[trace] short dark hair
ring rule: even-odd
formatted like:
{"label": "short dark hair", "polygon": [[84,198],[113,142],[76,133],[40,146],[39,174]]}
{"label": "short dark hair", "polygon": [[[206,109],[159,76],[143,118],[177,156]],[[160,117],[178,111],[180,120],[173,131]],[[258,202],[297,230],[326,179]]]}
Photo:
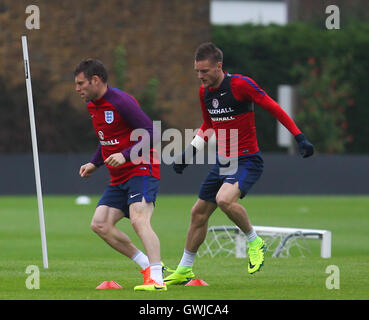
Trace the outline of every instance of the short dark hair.
{"label": "short dark hair", "polygon": [[81,61],[75,69],[74,72],[74,76],[76,76],[82,72],[83,72],[86,78],[90,81],[94,75],[98,76],[105,84],[108,80],[108,76],[106,68],[100,60],[88,58]]}
{"label": "short dark hair", "polygon": [[223,52],[211,42],[205,42],[198,47],[195,53],[195,61],[199,61],[208,60],[215,63],[219,62],[223,62]]}

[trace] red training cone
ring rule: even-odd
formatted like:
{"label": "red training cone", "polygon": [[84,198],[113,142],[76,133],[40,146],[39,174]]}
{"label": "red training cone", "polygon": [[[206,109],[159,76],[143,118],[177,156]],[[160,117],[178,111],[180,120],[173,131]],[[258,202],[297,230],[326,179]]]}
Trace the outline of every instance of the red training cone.
{"label": "red training cone", "polygon": [[205,281],[198,279],[194,279],[190,281],[184,286],[208,286],[208,282],[207,284]]}
{"label": "red training cone", "polygon": [[123,287],[119,285],[119,284],[114,281],[105,281],[100,284],[100,285],[95,288],[98,289],[123,289]]}

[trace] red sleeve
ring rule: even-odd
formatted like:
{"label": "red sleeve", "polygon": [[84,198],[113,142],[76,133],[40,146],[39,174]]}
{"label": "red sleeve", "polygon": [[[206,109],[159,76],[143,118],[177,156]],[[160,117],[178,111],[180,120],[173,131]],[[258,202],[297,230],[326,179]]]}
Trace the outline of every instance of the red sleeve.
{"label": "red sleeve", "polygon": [[288,115],[279,105],[279,104],[267,95],[264,90],[262,90],[254,80],[248,77],[243,76],[239,75],[233,75],[231,83],[231,89],[233,94],[235,98],[241,101],[250,100],[254,102],[267,111],[271,114],[295,136],[301,132],[292,119]]}
{"label": "red sleeve", "polygon": [[210,115],[206,107],[204,101],[205,88],[201,85],[199,92],[201,107],[203,122],[197,134],[198,135],[203,138],[207,143],[209,136],[210,135],[204,135],[204,132],[207,130],[212,128],[212,124]]}
{"label": "red sleeve", "polygon": [[257,104],[270,113],[291,132],[292,135],[296,136],[296,135],[301,133],[301,132],[294,122],[288,115],[279,105],[279,104],[267,95],[264,96],[264,97],[257,102]]}

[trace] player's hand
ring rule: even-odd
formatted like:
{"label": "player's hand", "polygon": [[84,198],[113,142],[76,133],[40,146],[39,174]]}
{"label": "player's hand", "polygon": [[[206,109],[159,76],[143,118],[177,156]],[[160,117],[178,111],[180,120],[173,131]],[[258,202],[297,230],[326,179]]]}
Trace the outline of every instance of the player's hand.
{"label": "player's hand", "polygon": [[299,153],[300,153],[303,158],[306,158],[313,155],[314,151],[314,146],[306,139],[305,135],[301,133],[301,134],[296,135],[295,138],[298,144]]}
{"label": "player's hand", "polygon": [[174,160],[173,167],[174,171],[178,174],[182,174],[184,170],[188,165],[189,161],[195,158],[196,157],[197,149],[196,147],[191,144],[189,145],[188,145],[183,153]]}
{"label": "player's hand", "polygon": [[79,173],[81,177],[86,177],[86,178],[90,176],[97,168],[94,164],[90,163],[86,163],[80,167]]}
{"label": "player's hand", "polygon": [[110,155],[109,157],[105,159],[104,163],[111,166],[116,167],[117,167],[124,164],[126,161],[126,160],[122,153],[118,152],[120,153],[115,153]]}
{"label": "player's hand", "polygon": [[173,166],[174,171],[178,174],[182,174],[184,169],[189,165],[187,164],[178,164],[174,163]]}

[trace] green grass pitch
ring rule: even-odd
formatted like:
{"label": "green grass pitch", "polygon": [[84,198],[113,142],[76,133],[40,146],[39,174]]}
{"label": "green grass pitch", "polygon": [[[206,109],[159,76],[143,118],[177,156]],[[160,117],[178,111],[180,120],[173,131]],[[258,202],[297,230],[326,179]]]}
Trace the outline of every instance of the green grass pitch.
{"label": "green grass pitch", "polygon": [[[311,255],[306,257],[274,258],[267,254],[263,270],[251,276],[247,272],[247,260],[233,257],[198,257],[195,262],[194,271],[197,277],[206,281],[210,286],[193,287],[175,286],[169,287],[167,292],[134,292],[133,287],[143,281],[136,264],[114,251],[90,230],[90,222],[98,197],[92,197],[92,205],[75,205],[75,196],[44,196],[45,219],[49,261],[49,269],[42,268],[41,245],[36,197],[0,197],[0,300],[117,300],[280,300],[291,299],[348,300],[352,299],[367,300],[369,296],[369,210],[369,196],[249,196],[240,201],[246,208],[254,225],[327,229],[332,231],[332,259],[321,259],[318,240],[307,240],[311,249]],[[197,196],[173,196],[159,195],[152,222],[161,242],[162,260],[172,268],[176,267],[182,254],[192,206]],[[40,272],[40,289],[27,290],[26,281],[28,275],[25,268],[30,265],[38,265]],[[327,289],[326,284],[327,277],[326,268],[332,264],[339,268],[339,289]],[[144,249],[127,219],[118,222],[118,227],[128,234],[139,248]],[[209,225],[232,225],[219,208],[211,217]],[[96,286],[106,280],[114,280],[123,286],[123,290],[95,290]]]}

